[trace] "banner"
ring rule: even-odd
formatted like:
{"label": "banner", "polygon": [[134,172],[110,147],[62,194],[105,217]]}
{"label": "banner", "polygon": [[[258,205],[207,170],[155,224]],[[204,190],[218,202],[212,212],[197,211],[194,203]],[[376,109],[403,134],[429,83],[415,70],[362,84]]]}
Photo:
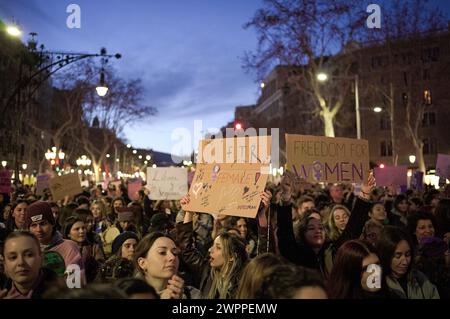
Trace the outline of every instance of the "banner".
{"label": "banner", "polygon": [[142,180],[139,178],[133,178],[128,180],[128,196],[130,200],[137,200],[139,199],[139,195],[138,192],[142,187]]}
{"label": "banner", "polygon": [[171,167],[165,168],[153,168],[149,167],[147,170],[147,187],[150,191],[149,198],[152,200],[179,200],[188,193],[188,174],[186,168]]}
{"label": "banner", "polygon": [[49,185],[51,193],[52,193],[53,201],[63,200],[67,196],[74,196],[82,193],[81,182],[80,184],[80,179],[77,173],[73,173],[60,176],[56,176],[50,179]]}
{"label": "banner", "polygon": [[450,155],[438,154],[436,168],[436,175],[443,178],[450,179]]}
{"label": "banner", "polygon": [[37,178],[36,191],[36,195],[41,196],[45,195],[44,194],[44,190],[46,189],[49,189],[50,185],[50,180],[51,176],[48,174],[44,174],[42,175],[38,175]]}
{"label": "banner", "polygon": [[0,193],[4,193],[9,194],[12,192],[11,181],[11,172],[8,170],[1,170],[0,173]]}
{"label": "banner", "polygon": [[312,183],[322,182],[329,183],[341,182],[356,183],[360,183],[366,181],[369,173],[369,149],[368,140],[343,138],[335,138],[316,136],[298,135],[286,134],[287,165],[287,169],[293,172],[297,177]]}
{"label": "banner", "polygon": [[269,164],[271,155],[271,136],[245,136],[247,137],[224,138],[201,140],[199,146],[199,150],[197,158],[197,163],[211,164],[216,163],[220,164],[225,163],[231,164],[234,163],[254,163]]}
{"label": "banner", "polygon": [[407,166],[386,166],[382,168],[378,167],[374,168],[374,178],[375,176],[377,186],[407,186]]}
{"label": "banner", "polygon": [[184,210],[196,212],[212,213],[251,218],[255,218],[261,201],[260,195],[264,190],[269,175],[261,173],[262,164],[197,164],[197,168],[195,174],[194,179],[189,191],[190,197],[190,203],[183,208]]}

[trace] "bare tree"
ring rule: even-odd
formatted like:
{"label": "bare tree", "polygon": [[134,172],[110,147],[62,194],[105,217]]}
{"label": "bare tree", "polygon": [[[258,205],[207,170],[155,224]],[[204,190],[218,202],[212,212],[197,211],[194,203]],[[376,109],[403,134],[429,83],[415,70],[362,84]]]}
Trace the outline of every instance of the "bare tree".
{"label": "bare tree", "polygon": [[[289,83],[302,92],[309,95],[314,106],[315,114],[320,116],[324,124],[324,134],[331,137],[335,136],[334,124],[336,116],[341,109],[353,78],[352,61],[342,54],[335,53],[347,53],[352,43],[359,39],[366,17],[363,11],[360,1],[346,0],[332,0],[328,1],[306,0],[299,1],[289,0],[266,0],[264,8],[259,9],[254,16],[244,27],[256,29],[258,37],[258,46],[256,52],[246,52],[243,61],[244,68],[248,71],[256,71],[258,80],[262,80],[275,65],[282,64],[294,67],[289,78]],[[330,78],[328,83],[321,83],[317,78],[318,72],[326,72]]]}
{"label": "bare tree", "polygon": [[[393,165],[397,165],[397,128],[401,127],[415,149],[419,170],[425,172],[426,167],[423,152],[423,137],[420,130],[425,110],[429,101],[424,96],[425,84],[422,75],[422,69],[417,66],[422,64],[423,52],[427,45],[427,38],[445,28],[446,24],[442,11],[437,7],[429,7],[429,1],[425,0],[401,1],[397,0],[388,2],[383,6],[383,23],[385,27],[368,32],[367,37],[373,45],[377,45],[382,47],[386,65],[384,69],[384,83],[372,82],[368,84],[368,88],[373,98],[383,101],[390,120],[391,131],[392,161]],[[407,84],[402,90],[403,96],[399,100],[398,84],[398,77],[402,77],[401,83]],[[405,43],[409,48],[409,52],[405,53]],[[399,63],[400,56],[404,62],[405,66]]]}
{"label": "bare tree", "polygon": [[125,125],[129,125],[136,122],[156,114],[156,108],[141,103],[143,91],[142,82],[138,79],[126,80],[118,77],[112,68],[107,68],[104,70],[108,88],[109,88],[107,95],[103,97],[99,97],[95,92],[94,87],[96,86],[100,70],[91,63],[85,63],[79,66],[81,73],[87,75],[86,79],[92,90],[88,90],[83,105],[83,113],[78,132],[77,137],[92,160],[95,174],[97,181],[99,176],[99,169],[106,158],[106,155],[113,146],[122,132]]}

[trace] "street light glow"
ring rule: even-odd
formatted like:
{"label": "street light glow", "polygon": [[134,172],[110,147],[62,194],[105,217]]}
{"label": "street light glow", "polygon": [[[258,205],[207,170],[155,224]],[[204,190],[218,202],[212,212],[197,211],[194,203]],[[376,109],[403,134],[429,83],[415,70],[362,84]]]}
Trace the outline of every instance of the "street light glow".
{"label": "street light glow", "polygon": [[328,75],[324,73],[319,73],[317,76],[317,80],[321,82],[327,81],[328,79]]}
{"label": "street light glow", "polygon": [[3,160],[1,163],[2,167],[5,168],[7,164],[7,161]]}
{"label": "street light glow", "polygon": [[100,97],[104,97],[107,93],[108,91],[108,87],[104,86],[97,86],[96,89],[97,93]]}
{"label": "street light glow", "polygon": [[382,110],[382,108],[380,107],[374,107],[373,110],[375,113],[380,113]]}
{"label": "street light glow", "polygon": [[149,155],[148,156],[147,154],[146,159],[148,162],[151,158],[151,156]]}
{"label": "street light glow", "polygon": [[19,37],[22,33],[22,31],[16,26],[8,26],[6,30],[8,34],[15,37]]}
{"label": "street light glow", "polygon": [[106,158],[110,158],[110,154],[106,154]]}
{"label": "street light glow", "polygon": [[410,155],[409,158],[410,163],[413,164],[414,164],[416,160],[416,156],[414,155]]}
{"label": "street light glow", "polygon": [[131,148],[131,144],[127,144],[126,146],[127,148]]}
{"label": "street light glow", "polygon": [[133,154],[137,154],[137,150],[133,150],[132,152]]}

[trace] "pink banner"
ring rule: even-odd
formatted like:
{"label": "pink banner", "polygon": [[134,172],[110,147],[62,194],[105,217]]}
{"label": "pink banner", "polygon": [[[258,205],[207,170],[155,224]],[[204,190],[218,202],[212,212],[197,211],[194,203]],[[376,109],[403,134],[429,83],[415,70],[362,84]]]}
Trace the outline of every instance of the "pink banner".
{"label": "pink banner", "polygon": [[407,186],[407,166],[385,166],[384,168],[376,167],[374,171],[377,186]]}
{"label": "pink banner", "polygon": [[132,200],[138,200],[139,198],[138,192],[142,187],[142,180],[139,178],[128,179],[128,197]]}
{"label": "pink banner", "polygon": [[7,170],[3,170],[1,171],[0,172],[0,193],[6,193],[8,194],[12,192],[11,181],[11,172]]}
{"label": "pink banner", "polygon": [[436,175],[443,178],[450,179],[450,155],[438,154],[436,168]]}

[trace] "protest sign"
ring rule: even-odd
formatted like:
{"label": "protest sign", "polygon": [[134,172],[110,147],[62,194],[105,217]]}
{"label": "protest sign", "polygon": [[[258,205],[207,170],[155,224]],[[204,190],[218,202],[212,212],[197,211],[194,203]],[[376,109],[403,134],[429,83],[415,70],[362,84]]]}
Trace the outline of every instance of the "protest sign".
{"label": "protest sign", "polygon": [[332,138],[328,137],[286,134],[287,164],[287,169],[291,171],[298,177],[312,183],[322,182],[326,182],[330,183],[339,182],[360,183],[367,180],[369,172],[369,149],[367,140],[343,138]]}
{"label": "protest sign", "polygon": [[54,201],[63,200],[67,196],[73,196],[82,193],[81,182],[80,184],[80,179],[77,173],[65,174],[67,175],[56,176],[50,179],[49,185],[52,196]]}
{"label": "protest sign", "polygon": [[147,168],[147,187],[150,191],[149,198],[152,200],[178,200],[187,194],[188,188],[188,176],[186,168],[169,167],[167,168]]}
{"label": "protest sign", "polygon": [[269,175],[261,173],[261,164],[237,164],[198,164],[192,185],[189,190],[190,198],[190,203],[183,208],[184,210],[198,212],[213,213],[251,218],[255,218],[260,204],[260,195],[264,190]]}
{"label": "protest sign", "polygon": [[41,196],[42,196],[44,195],[44,191],[45,189],[49,189],[50,185],[50,180],[51,176],[48,174],[37,175],[36,194],[36,195]]}
{"label": "protest sign", "polygon": [[450,155],[438,154],[436,168],[436,175],[442,178],[449,179],[450,179]]}
{"label": "protest sign", "polygon": [[1,170],[0,173],[0,193],[6,193],[8,194],[12,192],[11,181],[11,172],[8,170]]}
{"label": "protest sign", "polygon": [[225,163],[256,163],[269,164],[271,155],[271,136],[245,136],[247,137],[224,138],[200,140],[199,151],[197,158],[197,163],[202,163],[211,164],[216,163],[220,164]]}
{"label": "protest sign", "polygon": [[384,166],[383,168],[377,167],[374,170],[374,176],[376,180],[376,184],[379,186],[407,186],[407,166]]}

